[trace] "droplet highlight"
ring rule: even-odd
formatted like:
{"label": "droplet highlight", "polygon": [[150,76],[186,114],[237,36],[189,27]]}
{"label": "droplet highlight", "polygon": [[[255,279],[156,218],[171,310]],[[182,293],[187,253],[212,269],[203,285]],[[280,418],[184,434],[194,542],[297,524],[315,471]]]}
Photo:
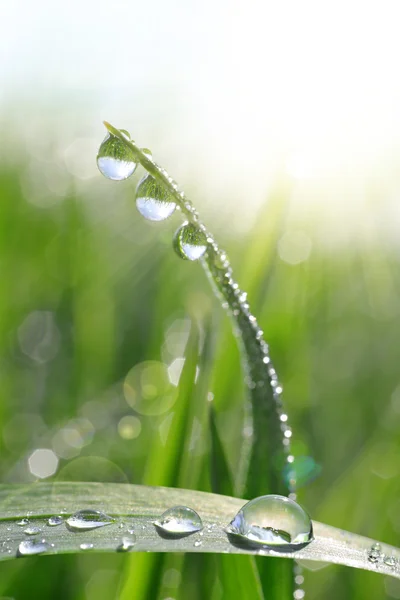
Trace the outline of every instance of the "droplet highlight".
{"label": "droplet highlight", "polygon": [[193,261],[197,260],[203,256],[207,249],[207,238],[204,232],[197,226],[192,223],[186,222],[176,232],[173,241],[173,246],[178,256],[183,259]]}
{"label": "droplet highlight", "polygon": [[[98,151],[97,160],[97,165],[100,171],[106,178],[117,181],[126,179],[134,173],[137,165],[133,151],[119,138],[109,133],[103,141]],[[124,130],[120,130],[127,139],[130,139],[129,133]]]}
{"label": "droplet highlight", "polygon": [[21,542],[18,547],[17,556],[26,556],[39,554],[50,551],[51,547],[46,541],[42,540],[27,540]]}
{"label": "droplet highlight", "polygon": [[300,505],[287,497],[276,495],[266,495],[254,499],[244,505],[227,527],[226,532],[236,538],[242,543],[247,543],[253,546],[279,547],[280,550],[294,550],[309,543],[313,538],[312,522],[309,516]]}
{"label": "droplet highlight", "polygon": [[81,543],[80,545],[80,549],[83,550],[89,550],[93,549],[94,546],[93,543]]}
{"label": "droplet highlight", "polygon": [[83,531],[97,528],[109,525],[115,522],[114,518],[99,511],[89,509],[85,509],[76,512],[67,519],[66,522],[67,527],[72,531]]}
{"label": "droplet highlight", "polygon": [[162,514],[159,520],[153,522],[154,524],[160,532],[162,532],[168,535],[177,537],[191,534],[201,530],[203,527],[202,521],[197,512],[190,508],[185,506],[175,506]]}
{"label": "droplet highlight", "polygon": [[153,221],[162,221],[172,215],[176,207],[176,204],[173,198],[165,187],[157,182],[149,173],[141,179],[137,187],[136,192],[136,206],[141,215],[148,220]]}

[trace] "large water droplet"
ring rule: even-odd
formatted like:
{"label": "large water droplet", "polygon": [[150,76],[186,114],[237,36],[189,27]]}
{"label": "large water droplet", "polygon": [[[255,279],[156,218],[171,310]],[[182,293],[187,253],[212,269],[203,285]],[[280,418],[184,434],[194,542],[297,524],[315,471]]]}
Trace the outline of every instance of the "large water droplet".
{"label": "large water droplet", "polygon": [[93,529],[109,525],[115,522],[114,518],[99,511],[89,509],[85,509],[77,512],[70,516],[66,521],[67,527],[72,531],[81,531]]}
{"label": "large water droplet", "polygon": [[18,556],[26,556],[38,554],[50,551],[51,547],[48,543],[43,540],[27,540],[21,542],[18,547]]}
{"label": "large water droplet", "polygon": [[52,527],[61,525],[64,521],[62,517],[60,516],[53,516],[48,518],[47,524]]}
{"label": "large water droplet", "polygon": [[192,223],[185,223],[176,231],[173,242],[173,246],[178,256],[184,259],[193,261],[199,259],[204,254],[207,249],[207,238],[204,232],[198,227]]}
{"label": "large water droplet", "polygon": [[266,495],[254,499],[244,505],[226,529],[227,533],[235,536],[239,541],[256,545],[275,547],[286,550],[295,549],[308,543],[313,539],[313,533],[311,519],[301,506],[289,498],[277,495]]}
{"label": "large water droplet", "polygon": [[141,215],[147,219],[153,221],[161,221],[169,217],[174,211],[176,207],[176,204],[173,198],[165,187],[161,185],[149,174],[148,174],[140,181],[136,190],[136,206]]}
{"label": "large water droplet", "polygon": [[175,506],[162,514],[159,520],[154,522],[154,525],[162,532],[168,535],[179,537],[194,533],[202,529],[203,525],[200,517],[197,512],[190,508],[185,506]]}
{"label": "large water droplet", "polygon": [[128,536],[123,537],[121,542],[117,549],[120,552],[127,552],[131,550],[132,550],[136,543],[136,537],[133,533],[132,535],[128,537]]}
{"label": "large water droplet", "polygon": [[[97,164],[100,171],[103,175],[109,179],[118,181],[123,180],[131,176],[135,170],[137,164],[134,159],[134,152],[121,140],[110,133],[106,137],[100,146],[97,157]],[[120,131],[130,140],[129,134],[124,130]]]}

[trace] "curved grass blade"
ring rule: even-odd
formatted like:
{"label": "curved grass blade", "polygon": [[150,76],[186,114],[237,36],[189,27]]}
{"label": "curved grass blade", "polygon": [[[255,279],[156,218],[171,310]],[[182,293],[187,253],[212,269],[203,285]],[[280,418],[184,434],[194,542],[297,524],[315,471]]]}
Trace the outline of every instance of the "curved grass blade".
{"label": "curved grass blade", "polygon": [[[265,549],[240,548],[231,544],[224,530],[227,524],[244,504],[245,500],[202,492],[169,488],[116,484],[64,482],[51,483],[38,483],[27,486],[21,485],[0,485],[0,540],[7,543],[0,546],[0,560],[8,560],[16,557],[19,543],[27,538],[18,522],[29,514],[30,523],[41,528],[40,539],[45,539],[50,546],[48,554],[86,552],[79,547],[83,543],[93,544],[91,551],[116,552],[126,529],[119,527],[120,522],[136,530],[137,540],[131,551],[170,552],[197,552],[235,554],[251,554],[265,557],[301,559],[345,565],[389,575],[400,579],[400,549],[381,543],[382,555],[393,557],[395,565],[391,567],[382,560],[371,562],[367,557],[374,540],[313,521],[315,539],[307,547],[292,553],[283,553]],[[202,537],[198,534],[178,539],[168,539],[160,537],[152,523],[165,509],[178,504],[188,505],[199,513],[205,526]],[[79,510],[88,508],[100,510],[117,518],[113,524],[80,533],[69,531],[64,524],[56,527],[50,527],[45,523],[49,517],[64,512],[64,517]],[[201,545],[195,545],[196,540],[201,540]]]}

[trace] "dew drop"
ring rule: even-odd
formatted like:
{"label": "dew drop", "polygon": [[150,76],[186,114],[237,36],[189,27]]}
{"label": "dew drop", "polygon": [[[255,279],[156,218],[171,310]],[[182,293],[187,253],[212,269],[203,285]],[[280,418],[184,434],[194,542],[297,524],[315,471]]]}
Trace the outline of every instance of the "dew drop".
{"label": "dew drop", "polygon": [[368,561],[374,564],[376,564],[382,557],[381,546],[379,543],[375,543],[369,548],[368,553]]}
{"label": "dew drop", "polygon": [[203,543],[199,540],[198,540],[194,542],[194,546],[196,547],[200,547],[202,544]]}
{"label": "dew drop", "polygon": [[173,198],[165,187],[157,182],[150,174],[148,174],[142,178],[137,187],[136,192],[136,206],[141,215],[148,220],[153,221],[161,221],[169,217],[174,211],[176,207],[176,204]]}
{"label": "dew drop", "polygon": [[23,527],[21,526],[25,526],[29,524],[29,520],[28,518],[24,518],[22,519],[16,523],[18,524],[16,525]]}
{"label": "dew drop", "polygon": [[47,542],[43,540],[27,540],[21,542],[18,547],[17,556],[26,556],[38,554],[49,551],[51,548]]}
{"label": "dew drop", "polygon": [[93,549],[94,546],[93,543],[81,543],[80,545],[80,549],[83,550],[89,550]]}
{"label": "dew drop", "polygon": [[[109,133],[100,146],[97,157],[97,164],[100,171],[106,178],[117,181],[123,180],[131,176],[135,170],[137,164],[134,159],[134,153],[122,140],[110,133]],[[129,134],[124,130],[120,131],[130,140]]]}
{"label": "dew drop", "polygon": [[192,223],[185,223],[176,231],[173,242],[173,246],[178,256],[184,259],[192,261],[199,259],[204,254],[207,249],[207,238],[204,232],[198,227]]}
{"label": "dew drop", "polygon": [[31,525],[24,529],[24,533],[31,536],[39,534],[41,531],[41,529],[40,528],[36,526]]}
{"label": "dew drop", "polygon": [[201,519],[197,512],[190,508],[185,506],[176,506],[163,513],[158,521],[154,521],[154,525],[161,531],[168,535],[179,537],[180,536],[188,535],[201,530],[203,526]]}
{"label": "dew drop", "polygon": [[121,542],[117,549],[120,552],[129,552],[135,546],[136,542],[136,536],[134,535],[129,536],[131,537],[123,537]]}
{"label": "dew drop", "polygon": [[283,550],[293,550],[310,542],[313,538],[313,533],[311,519],[301,506],[289,498],[277,495],[266,495],[254,499],[244,505],[227,527],[226,532],[234,536],[240,541],[252,545],[258,545],[278,547]]}
{"label": "dew drop", "polygon": [[109,525],[115,522],[114,518],[99,511],[89,509],[85,509],[76,512],[67,519],[66,522],[67,527],[72,531],[81,531],[93,529]]}
{"label": "dew drop", "polygon": [[48,519],[47,524],[52,527],[61,525],[64,521],[62,517],[60,516],[53,516]]}
{"label": "dew drop", "polygon": [[383,561],[388,567],[392,568],[396,567],[397,563],[397,559],[393,556],[384,556]]}

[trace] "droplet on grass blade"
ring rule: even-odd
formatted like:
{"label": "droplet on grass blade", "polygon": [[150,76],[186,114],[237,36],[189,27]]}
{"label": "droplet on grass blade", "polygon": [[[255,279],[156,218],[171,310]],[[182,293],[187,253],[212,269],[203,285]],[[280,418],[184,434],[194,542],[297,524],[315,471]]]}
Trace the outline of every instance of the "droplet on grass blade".
{"label": "droplet on grass blade", "polygon": [[197,226],[192,223],[184,223],[176,232],[173,241],[173,246],[178,256],[181,258],[192,261],[198,260],[207,251],[207,238],[204,232]]}
{"label": "droplet on grass blade", "polygon": [[46,541],[42,540],[27,540],[21,542],[18,547],[17,556],[26,556],[39,554],[50,551],[51,547]]}
{"label": "droplet on grass blade", "polygon": [[150,174],[146,174],[140,181],[136,190],[136,206],[141,215],[148,220],[153,221],[162,221],[172,215],[176,207],[176,204],[173,198],[165,187],[157,182]]}
{"label": "droplet on grass blade", "polygon": [[93,529],[109,525],[115,522],[114,518],[99,511],[89,509],[85,509],[76,512],[67,519],[66,522],[67,527],[72,531],[81,531]]}
{"label": "droplet on grass blade", "polygon": [[62,517],[60,516],[53,516],[48,518],[47,524],[52,527],[61,525],[64,521]]}
{"label": "droplet on grass blade", "polygon": [[313,538],[313,532],[311,519],[301,506],[287,497],[276,495],[266,495],[254,499],[244,505],[226,529],[227,533],[234,536],[238,542],[258,546],[274,547],[280,550],[295,550],[309,543]]}
{"label": "droplet on grass blade", "polygon": [[158,530],[168,535],[177,537],[191,534],[201,530],[203,527],[202,521],[197,512],[190,508],[185,506],[176,506],[169,509],[162,514],[159,520],[153,522]]}
{"label": "droplet on grass blade", "polygon": [[[134,159],[134,153],[122,140],[110,133],[109,133],[100,146],[97,157],[97,164],[100,171],[106,178],[117,181],[126,179],[132,175],[136,168],[137,164]],[[127,139],[130,139],[129,133],[124,130],[120,130]]]}

